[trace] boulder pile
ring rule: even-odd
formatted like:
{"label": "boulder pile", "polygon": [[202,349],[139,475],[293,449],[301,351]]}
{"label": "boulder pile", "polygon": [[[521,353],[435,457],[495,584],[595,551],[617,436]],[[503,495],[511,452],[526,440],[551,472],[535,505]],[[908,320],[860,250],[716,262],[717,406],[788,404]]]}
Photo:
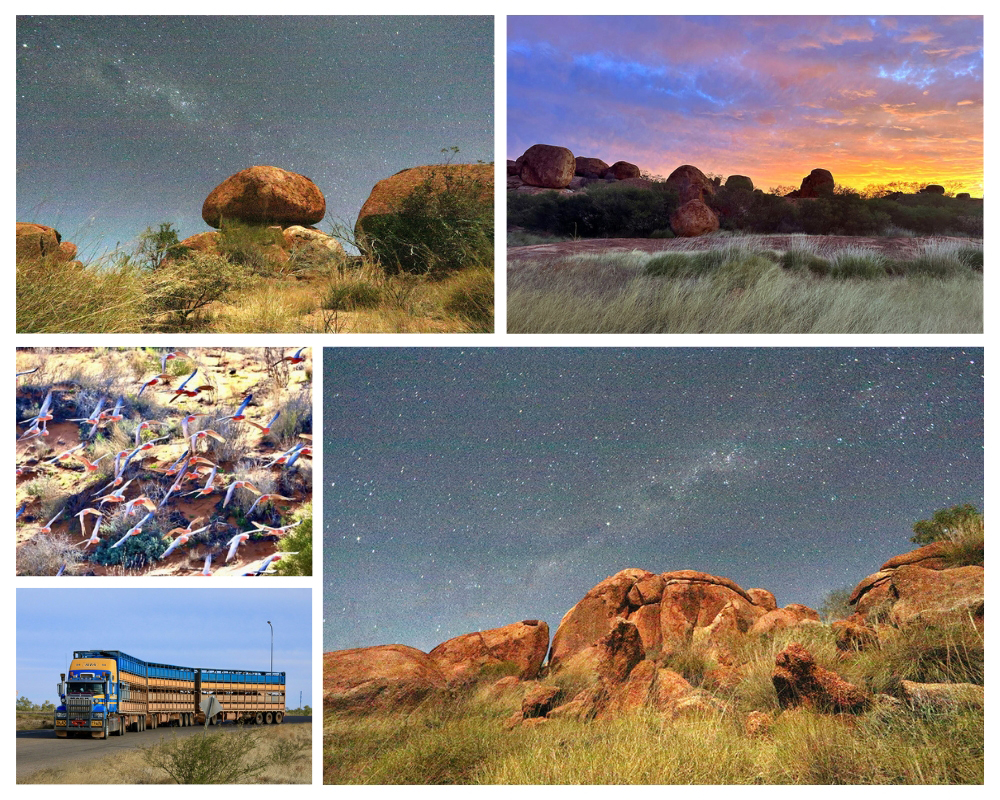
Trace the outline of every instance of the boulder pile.
{"label": "boulder pile", "polygon": [[[796,603],[779,608],[773,594],[762,588],[744,589],[728,578],[688,569],[656,573],[629,567],[593,586],[563,617],[549,645],[549,627],[540,620],[527,620],[500,628],[457,636],[426,652],[395,644],[325,654],[324,695],[327,710],[367,711],[414,705],[434,695],[445,697],[456,689],[505,674],[488,689],[493,696],[520,695],[519,709],[503,723],[505,728],[537,727],[559,717],[587,721],[646,707],[669,718],[726,714],[727,706],[718,693],[732,690],[753,669],[742,643],[786,629],[803,631],[775,655],[771,678],[776,708],[750,711],[743,722],[748,736],[766,736],[778,716],[804,708],[823,714],[859,714],[889,706],[941,711],[983,707],[983,686],[964,683],[938,684],[902,680],[896,697],[875,694],[844,679],[803,645],[808,629],[822,626],[817,611]],[[930,545],[889,560],[878,573],[861,581],[850,601],[864,610],[832,625],[841,659],[879,644],[880,626],[936,625],[971,618],[981,632],[983,615],[983,567],[947,567],[940,545]],[[692,657],[706,665],[696,687],[677,669]]]}

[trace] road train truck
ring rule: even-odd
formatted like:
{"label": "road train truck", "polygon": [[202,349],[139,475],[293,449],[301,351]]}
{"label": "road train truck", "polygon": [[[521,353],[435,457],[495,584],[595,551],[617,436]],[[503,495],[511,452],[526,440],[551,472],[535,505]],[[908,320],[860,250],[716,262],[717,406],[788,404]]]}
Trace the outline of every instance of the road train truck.
{"label": "road train truck", "polygon": [[99,738],[168,725],[219,724],[226,721],[262,724],[281,723],[285,712],[285,672],[274,672],[194,668],[147,662],[116,650],[75,650],[68,674],[62,674],[58,685],[59,703],[54,714],[55,736],[64,738],[76,734]]}

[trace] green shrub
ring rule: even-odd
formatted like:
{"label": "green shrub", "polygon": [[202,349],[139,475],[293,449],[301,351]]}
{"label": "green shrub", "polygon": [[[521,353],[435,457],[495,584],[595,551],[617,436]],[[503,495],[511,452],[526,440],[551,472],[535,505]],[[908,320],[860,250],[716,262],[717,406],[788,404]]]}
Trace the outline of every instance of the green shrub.
{"label": "green shrub", "polygon": [[278,250],[283,250],[284,242],[282,231],[276,228],[260,225],[250,225],[234,220],[222,220],[217,245],[219,252],[231,263],[245,267],[251,271],[260,274],[267,274],[273,271],[277,265],[275,257]]}
{"label": "green shrub", "polygon": [[312,536],[312,519],[310,511],[310,516],[302,521],[285,536],[281,539],[281,550],[290,554],[282,556],[275,566],[276,574],[284,576],[309,576],[313,575]]}

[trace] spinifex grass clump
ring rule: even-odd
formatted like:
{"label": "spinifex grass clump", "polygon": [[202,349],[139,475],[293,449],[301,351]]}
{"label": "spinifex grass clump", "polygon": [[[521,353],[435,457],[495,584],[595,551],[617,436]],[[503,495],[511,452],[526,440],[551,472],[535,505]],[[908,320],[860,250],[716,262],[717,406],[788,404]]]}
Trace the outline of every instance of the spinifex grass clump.
{"label": "spinifex grass clump", "polygon": [[857,278],[869,280],[885,277],[887,273],[887,259],[879,253],[858,248],[847,248],[834,254],[831,260],[830,276],[839,279]]}

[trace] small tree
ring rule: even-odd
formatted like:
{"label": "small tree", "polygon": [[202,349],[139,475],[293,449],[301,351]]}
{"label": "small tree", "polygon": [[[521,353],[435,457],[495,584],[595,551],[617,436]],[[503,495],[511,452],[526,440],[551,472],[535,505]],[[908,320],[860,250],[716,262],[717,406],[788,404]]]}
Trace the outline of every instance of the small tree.
{"label": "small tree", "polygon": [[969,525],[978,517],[979,513],[975,506],[967,503],[936,511],[930,520],[920,520],[913,525],[914,536],[910,538],[911,542],[922,545],[949,538],[953,532],[965,525]]}
{"label": "small tree", "polygon": [[849,605],[848,601],[852,593],[851,588],[837,588],[829,591],[824,598],[819,609],[822,617],[827,623],[850,616],[854,609]]}
{"label": "small tree", "polygon": [[173,313],[181,327],[187,327],[190,316],[213,302],[220,301],[233,292],[248,288],[252,282],[252,278],[243,267],[231,263],[224,257],[210,253],[195,252],[189,258],[176,262],[161,270],[163,280],[162,293],[162,309]]}
{"label": "small tree", "polygon": [[25,696],[19,696],[16,702],[16,711],[31,711],[38,710],[38,707],[30,699]]}
{"label": "small tree", "polygon": [[191,252],[189,248],[180,244],[177,231],[172,227],[171,223],[161,223],[158,230],[154,231],[151,227],[146,229],[139,237],[139,243],[136,249],[135,256],[137,261],[151,269],[159,269],[167,259],[181,259]]}

